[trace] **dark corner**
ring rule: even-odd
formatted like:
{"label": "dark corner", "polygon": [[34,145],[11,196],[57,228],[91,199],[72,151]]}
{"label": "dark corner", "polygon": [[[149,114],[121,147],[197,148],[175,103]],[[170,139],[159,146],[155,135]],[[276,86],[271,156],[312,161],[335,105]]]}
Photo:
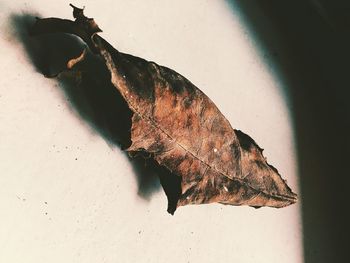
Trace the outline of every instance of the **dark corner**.
{"label": "dark corner", "polygon": [[347,214],[347,210],[349,206],[347,187],[349,173],[346,164],[350,156],[349,150],[350,120],[350,77],[350,1],[315,0],[295,1],[268,0],[262,1],[244,1],[228,0],[229,5],[240,14],[244,22],[260,46],[261,50],[276,66],[287,90],[285,92],[291,101],[290,110],[294,122],[301,189],[304,256],[305,263],[338,262],[345,262],[348,255],[348,234],[346,226],[350,223]]}

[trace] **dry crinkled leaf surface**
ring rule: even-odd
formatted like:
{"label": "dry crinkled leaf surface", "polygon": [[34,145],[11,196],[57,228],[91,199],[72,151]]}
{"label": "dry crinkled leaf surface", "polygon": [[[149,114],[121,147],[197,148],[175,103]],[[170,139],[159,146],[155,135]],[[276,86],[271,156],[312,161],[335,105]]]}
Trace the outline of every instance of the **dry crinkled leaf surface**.
{"label": "dry crinkled leaf surface", "polygon": [[[122,53],[113,48],[110,44],[96,33],[101,31],[93,19],[85,17],[82,10],[73,6],[75,21],[55,18],[38,19],[32,30],[32,34],[41,34],[61,32],[75,34],[84,40],[92,51],[103,58],[111,76],[111,82],[120,93],[133,112],[131,134],[132,145],[126,150],[130,152],[148,152],[161,165],[172,171],[173,175],[181,177],[181,192],[175,208],[191,204],[203,204],[216,202],[231,205],[247,205],[257,207],[265,206],[276,207],[284,207],[296,202],[297,198],[275,168],[267,163],[262,153],[262,149],[247,135],[238,130],[234,130],[226,119],[210,99],[187,79],[171,69],[156,64],[137,57]],[[67,68],[71,68],[82,59],[83,55],[68,62]],[[174,210],[167,211],[173,214]]]}

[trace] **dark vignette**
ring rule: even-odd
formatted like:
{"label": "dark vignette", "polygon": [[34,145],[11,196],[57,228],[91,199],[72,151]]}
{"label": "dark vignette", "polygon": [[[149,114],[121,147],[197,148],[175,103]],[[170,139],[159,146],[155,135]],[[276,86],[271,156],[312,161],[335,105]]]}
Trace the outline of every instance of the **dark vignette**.
{"label": "dark vignette", "polygon": [[251,34],[266,62],[274,64],[281,79],[285,85],[284,93],[290,101],[290,111],[294,122],[301,189],[304,256],[305,263],[338,262],[345,262],[348,257],[348,225],[350,221],[348,215],[349,202],[348,191],[349,172],[347,166],[347,162],[350,157],[349,147],[350,123],[350,80],[349,76],[350,60],[350,2],[341,0],[335,1],[328,0],[282,1],[278,0],[250,1],[227,0],[234,14],[239,15]]}

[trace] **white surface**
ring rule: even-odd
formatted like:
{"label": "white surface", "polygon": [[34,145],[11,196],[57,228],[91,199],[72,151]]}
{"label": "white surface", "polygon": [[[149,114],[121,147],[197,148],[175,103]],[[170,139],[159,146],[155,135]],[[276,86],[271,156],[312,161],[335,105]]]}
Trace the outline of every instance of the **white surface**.
{"label": "white surface", "polygon": [[[107,144],[74,110],[55,80],[46,79],[35,70],[21,44],[17,41],[9,20],[9,14],[34,11],[45,17],[51,16],[71,18],[71,9],[65,1],[33,1],[28,2],[22,1],[0,1],[1,15],[0,58],[0,187],[0,262],[226,262],[302,262],[300,203],[283,209],[236,207],[217,205],[190,206],[179,208],[173,217],[166,212],[166,197],[162,190],[156,193],[147,201],[138,196],[136,179],[130,162],[120,150]],[[298,188],[292,126],[286,102],[280,91],[282,84],[271,75],[272,70],[266,67],[256,50],[249,34],[241,23],[238,14],[224,1],[183,0],[179,1],[130,1],[77,1],[73,3],[79,6],[86,5],[86,15],[94,18],[104,31],[102,35],[119,50],[151,60],[172,68],[188,78],[209,96],[218,106],[234,127],[252,136],[261,146],[270,163],[277,167],[292,189],[298,193]]]}

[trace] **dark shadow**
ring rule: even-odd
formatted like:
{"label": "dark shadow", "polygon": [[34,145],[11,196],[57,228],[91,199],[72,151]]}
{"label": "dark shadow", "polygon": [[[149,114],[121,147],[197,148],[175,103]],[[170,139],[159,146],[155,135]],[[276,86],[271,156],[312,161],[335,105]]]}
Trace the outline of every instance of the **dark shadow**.
{"label": "dark shadow", "polygon": [[249,30],[258,45],[259,52],[270,62],[274,64],[286,88],[284,92],[290,100],[290,109],[294,122],[301,189],[303,232],[304,258],[306,263],[339,262],[346,262],[348,255],[348,230],[349,218],[346,213],[349,207],[348,188],[348,178],[350,174],[346,164],[350,156],[349,148],[350,122],[350,73],[350,35],[349,31],[350,21],[350,1],[327,1],[323,0],[293,1],[270,0],[264,1],[232,1],[228,1],[234,13],[239,15]]}
{"label": "dark shadow", "polygon": [[[130,138],[131,120],[132,113],[128,106],[114,86],[110,83],[110,74],[102,60],[88,51],[86,58],[75,67],[74,70],[60,74],[57,80],[60,84],[72,108],[99,134],[108,142],[119,146],[125,148],[129,146],[131,142]],[[38,72],[48,75],[53,75],[65,69],[67,61],[74,57],[78,57],[86,46],[81,40],[74,36],[67,34],[53,34],[37,36],[30,36],[29,32],[35,21],[35,16],[31,14],[12,15],[11,24],[16,31],[15,33],[17,38],[23,45],[28,55]],[[141,155],[134,158],[130,158],[138,181],[138,194],[145,199],[148,200],[154,192],[159,190],[160,186],[158,176],[165,190],[169,200],[169,212],[174,212],[179,195],[180,182],[178,181],[177,176],[172,175],[168,170],[157,165],[152,158],[145,159]]]}

